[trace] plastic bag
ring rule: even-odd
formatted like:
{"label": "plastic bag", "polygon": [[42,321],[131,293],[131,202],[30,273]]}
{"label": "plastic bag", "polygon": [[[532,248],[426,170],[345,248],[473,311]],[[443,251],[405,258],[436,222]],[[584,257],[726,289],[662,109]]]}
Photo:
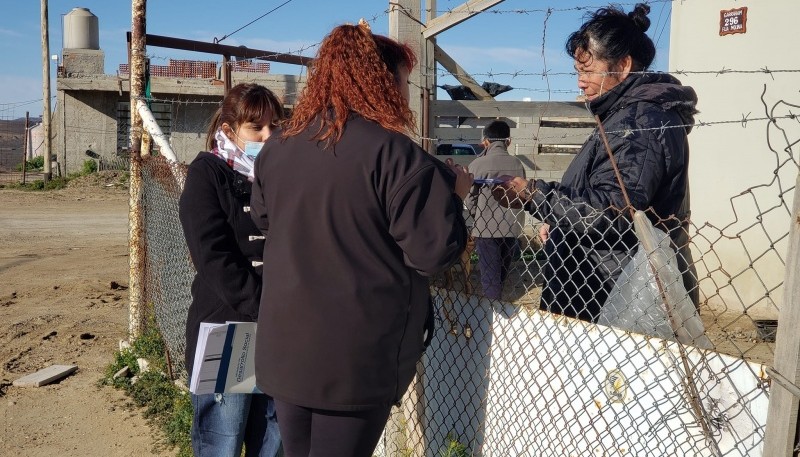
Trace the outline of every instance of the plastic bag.
{"label": "plastic bag", "polygon": [[[679,342],[685,344],[707,349],[712,348],[712,344],[706,335],[703,323],[684,286],[675,251],[671,246],[669,236],[652,225],[643,212],[637,211],[634,217],[634,226],[640,243],[631,261],[624,267],[598,317],[599,324]],[[656,280],[656,272],[660,283]]]}

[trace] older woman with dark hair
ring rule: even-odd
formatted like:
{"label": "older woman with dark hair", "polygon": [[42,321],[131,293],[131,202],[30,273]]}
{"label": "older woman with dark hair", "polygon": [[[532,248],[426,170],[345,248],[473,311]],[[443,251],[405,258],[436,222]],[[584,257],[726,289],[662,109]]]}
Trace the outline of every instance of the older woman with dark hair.
{"label": "older woman with dark hair", "polygon": [[264,251],[264,282],[256,349],[256,374],[258,387],[275,398],[284,447],[288,457],[325,456],[370,457],[386,423],[391,405],[399,401],[410,383],[432,329],[432,310],[428,277],[446,269],[458,259],[467,242],[467,231],[461,208],[473,181],[466,169],[442,163],[426,153],[407,134],[415,127],[409,99],[408,75],[416,60],[409,48],[386,37],[373,35],[366,24],[337,26],[324,40],[310,69],[307,84],[283,133],[268,140],[257,161],[251,209],[253,219],[266,236]]}
{"label": "older woman with dark hair", "polygon": [[495,188],[495,196],[507,204],[525,207],[535,217],[545,222],[541,232],[548,260],[544,272],[546,284],[542,292],[541,309],[590,321],[595,320],[637,241],[623,210],[627,205],[625,190],[634,209],[652,209],[651,215],[657,224],[663,217],[680,222],[656,225],[669,230],[675,245],[683,251],[679,261],[686,289],[690,290],[696,303],[696,290],[687,243],[686,227],[689,215],[689,196],[688,175],[689,153],[687,135],[691,131],[697,98],[693,89],[685,86],[669,74],[646,72],[655,57],[655,48],[651,39],[645,33],[649,27],[649,5],[637,4],[629,14],[613,7],[599,9],[567,40],[566,51],[573,58],[579,86],[585,96],[588,109],[597,116],[607,134],[610,148],[623,182],[618,181],[613,164],[597,131],[590,136],[565,172],[560,182],[549,182],[539,179],[527,180],[517,177]]}

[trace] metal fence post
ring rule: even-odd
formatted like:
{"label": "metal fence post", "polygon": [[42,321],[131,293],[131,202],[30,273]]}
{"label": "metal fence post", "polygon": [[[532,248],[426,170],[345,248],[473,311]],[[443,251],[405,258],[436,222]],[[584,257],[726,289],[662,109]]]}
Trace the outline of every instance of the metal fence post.
{"label": "metal fence post", "polygon": [[140,333],[143,327],[144,316],[145,250],[143,231],[144,218],[142,212],[142,180],[141,155],[142,121],[136,109],[136,102],[144,94],[144,81],[146,18],[146,0],[132,0],[132,21],[130,57],[130,179],[129,216],[129,252],[130,256],[129,287],[129,337],[134,340]]}

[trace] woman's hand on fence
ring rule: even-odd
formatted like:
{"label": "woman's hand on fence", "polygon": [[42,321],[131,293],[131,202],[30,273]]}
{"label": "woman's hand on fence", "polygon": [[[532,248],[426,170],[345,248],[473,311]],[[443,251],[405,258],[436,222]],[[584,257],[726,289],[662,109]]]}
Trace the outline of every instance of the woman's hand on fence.
{"label": "woman's hand on fence", "polygon": [[539,228],[539,234],[542,244],[546,243],[546,242],[549,237],[549,233],[550,225],[546,223],[543,223]]}
{"label": "woman's hand on fence", "polygon": [[492,191],[494,198],[503,206],[515,209],[520,209],[529,201],[531,196],[528,187],[528,180],[520,177],[514,177],[496,185]]}
{"label": "woman's hand on fence", "polygon": [[457,164],[451,159],[447,159],[446,163],[453,171],[456,175],[456,179],[454,191],[462,200],[465,200],[473,184],[474,176],[469,171],[467,167]]}

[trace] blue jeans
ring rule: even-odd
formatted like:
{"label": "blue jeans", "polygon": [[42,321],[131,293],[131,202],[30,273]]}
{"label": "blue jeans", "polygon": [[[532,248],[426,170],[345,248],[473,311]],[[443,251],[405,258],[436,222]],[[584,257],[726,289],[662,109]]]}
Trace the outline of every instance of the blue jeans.
{"label": "blue jeans", "polygon": [[261,394],[212,394],[192,395],[193,419],[191,433],[192,445],[195,457],[240,457],[243,443],[245,447],[245,457],[276,457],[281,443],[274,402],[271,397]]}

